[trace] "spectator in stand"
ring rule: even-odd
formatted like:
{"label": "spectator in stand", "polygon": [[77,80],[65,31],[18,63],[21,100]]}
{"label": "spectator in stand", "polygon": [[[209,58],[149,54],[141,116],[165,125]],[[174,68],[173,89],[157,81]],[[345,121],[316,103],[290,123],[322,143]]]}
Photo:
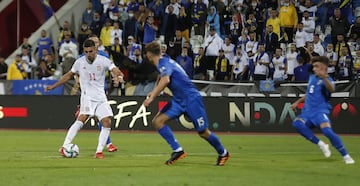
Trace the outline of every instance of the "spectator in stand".
{"label": "spectator in stand", "polygon": [[214,80],[214,75],[215,63],[216,59],[219,55],[219,50],[221,49],[223,42],[223,41],[220,36],[216,33],[216,29],[214,27],[210,27],[210,32],[209,36],[205,39],[203,46],[205,50],[205,55],[207,58],[207,62],[206,66],[207,72],[207,76],[209,79],[210,80]]}
{"label": "spectator in stand", "polygon": [[102,42],[103,46],[104,46],[106,51],[109,52],[111,47],[111,33],[114,28],[112,25],[112,23],[110,19],[107,19],[104,26],[102,27],[100,35],[100,38],[99,38]]}
{"label": "spectator in stand", "polygon": [[298,61],[299,66],[295,67],[294,71],[294,75],[292,79],[292,81],[301,82],[307,82],[309,78],[309,73],[311,68],[311,64],[307,63],[304,63],[304,60],[301,56],[300,58],[299,56]]}
{"label": "spectator in stand", "polygon": [[280,46],[279,39],[277,34],[273,32],[273,27],[272,25],[268,25],[266,28],[265,37],[265,49],[268,54],[270,59],[272,59],[273,55],[275,52],[276,48],[279,48]]}
{"label": "spectator in stand", "polygon": [[[292,43],[293,41],[293,37],[295,29],[296,30],[298,22],[297,12],[294,5],[289,1],[291,0],[284,0],[284,2],[282,5],[279,3],[278,2],[279,8],[279,16],[281,29],[281,33],[282,33],[281,37],[284,37],[285,41],[289,43]],[[277,0],[279,1],[281,0]]]}
{"label": "spectator in stand", "polygon": [[270,60],[268,55],[265,50],[265,47],[263,43],[260,43],[258,46],[258,53],[255,54],[254,61],[255,70],[254,71],[254,80],[266,80],[269,70],[269,66]]}
{"label": "spectator in stand", "polygon": [[283,80],[287,79],[287,60],[282,54],[282,50],[281,48],[277,48],[274,56],[272,59],[272,63],[274,67],[274,73],[272,79],[275,81],[285,81]]}
{"label": "spectator in stand", "polygon": [[[360,49],[356,50],[356,52],[353,60],[354,62],[353,61],[354,65],[354,72],[355,78],[357,81],[360,77]],[[1,61],[0,63],[1,65]]]}
{"label": "spectator in stand", "polygon": [[127,48],[126,53],[126,55],[130,58],[134,58],[135,56],[134,51],[136,50],[134,49],[140,48],[141,51],[141,45],[137,44],[135,39],[134,37],[130,35],[131,36],[128,36],[127,42],[128,44],[126,48]]}
{"label": "spectator in stand", "polygon": [[[88,2],[87,6],[82,15],[82,22],[88,23],[87,24],[87,25],[91,25],[92,24],[95,11],[93,8],[93,5],[92,1],[88,1]],[[81,44],[80,46],[82,46]]]}
{"label": "spectator in stand", "polygon": [[90,28],[93,34],[94,34],[99,37],[100,37],[101,30],[103,26],[103,21],[100,14],[97,12],[95,12],[94,15],[93,20],[90,26]]}
{"label": "spectator in stand", "polygon": [[190,31],[192,27],[192,23],[191,16],[189,13],[187,13],[184,6],[183,5],[180,9],[180,11],[178,19],[177,30],[178,28],[181,32],[183,38],[184,37],[186,41],[190,41]]}
{"label": "spectator in stand", "polygon": [[201,80],[205,80],[206,78],[206,57],[204,55],[204,48],[202,47],[201,46],[198,50],[198,54],[195,58],[194,63],[194,74],[193,79]]}
{"label": "spectator in stand", "polygon": [[193,79],[194,72],[193,69],[193,62],[191,58],[186,54],[188,53],[188,49],[187,47],[183,47],[182,50],[181,55],[177,56],[176,58],[176,62],[183,68],[187,75],[190,79]]}
{"label": "spectator in stand", "polygon": [[154,24],[154,18],[151,16],[150,16],[146,19],[146,23],[143,23],[143,25],[141,27],[144,32],[143,45],[150,43],[155,40],[156,36],[156,32],[158,31],[158,27]]}
{"label": "spectator in stand", "polygon": [[47,57],[48,60],[47,61],[43,60],[41,60],[39,66],[36,71],[36,75],[38,79],[42,80],[55,79],[53,75],[55,74],[56,69],[56,65],[57,64],[53,63],[54,56],[50,54]]}
{"label": "spectator in stand", "polygon": [[307,36],[306,32],[303,29],[303,24],[302,22],[298,24],[298,29],[295,35],[295,41],[297,49],[298,51],[299,49],[300,54],[305,53],[305,48]]}
{"label": "spectator in stand", "polygon": [[129,0],[128,5],[127,11],[128,9],[129,13],[130,11],[137,12],[138,12],[139,8],[139,2],[138,4],[137,0]]}
{"label": "spectator in stand", "polygon": [[332,43],[329,43],[327,46],[326,52],[324,53],[325,54],[323,55],[330,59],[329,60],[328,72],[329,76],[333,78],[335,81],[336,77],[335,75],[337,60],[338,62],[338,55],[335,53],[334,48]]}
{"label": "spectator in stand", "polygon": [[51,51],[54,55],[55,53],[55,48],[54,48],[52,40],[48,37],[47,38],[47,34],[46,30],[42,30],[41,32],[41,36],[37,41],[37,46],[34,52],[34,57],[38,51],[38,59],[40,60],[43,56],[43,49],[45,49],[50,53]]}
{"label": "spectator in stand", "polygon": [[65,34],[70,34],[70,38],[71,37],[73,41],[76,41],[75,36],[73,31],[71,31],[70,26],[70,22],[68,21],[64,21],[63,25],[64,26],[60,27],[60,31],[58,39],[58,45],[59,47],[62,43],[65,37]]}
{"label": "spectator in stand", "polygon": [[[81,46],[82,46],[84,42],[92,32],[87,23],[85,22],[83,22],[80,29],[78,33],[78,45]],[[79,48],[79,52],[77,53],[83,53],[83,47],[77,47]]]}
{"label": "spectator in stand", "polygon": [[25,71],[26,69],[28,79],[34,79],[34,75],[33,73],[36,67],[37,67],[37,63],[35,59],[32,56],[27,47],[22,47],[21,59],[25,66],[26,66]]}
{"label": "spectator in stand", "polygon": [[103,13],[107,13],[105,12],[107,11],[112,0],[102,0],[100,1],[103,7],[102,6]]}
{"label": "spectator in stand", "polygon": [[238,38],[241,36],[242,25],[239,22],[237,18],[237,15],[233,15],[232,18],[232,22],[230,24],[230,34],[232,43],[237,43]]}
{"label": "spectator in stand", "polygon": [[[121,43],[120,44],[120,39],[117,37],[114,38],[114,43],[111,48],[110,53],[111,59],[112,59],[114,63],[119,69],[124,69],[123,61],[125,57],[125,49]],[[123,70],[121,71],[125,72]]]}
{"label": "spectator in stand", "polygon": [[120,28],[124,28],[125,23],[128,18],[129,18],[127,10],[127,6],[125,5],[123,1],[119,1],[119,18],[120,24],[122,27]]}
{"label": "spectator in stand", "polygon": [[314,20],[309,18],[309,13],[308,11],[304,11],[303,14],[302,22],[303,24],[303,30],[305,31],[306,35],[306,41],[314,42],[313,41],[314,34],[315,28],[315,22]]}
{"label": "spectator in stand", "polygon": [[342,49],[344,48],[348,48],[349,52],[350,51],[348,43],[346,43],[345,38],[343,34],[339,34],[336,36],[337,40],[336,44],[334,45],[335,47],[335,51],[337,54],[339,58],[343,56],[343,54]]}
{"label": "spectator in stand", "polygon": [[[129,19],[126,20],[124,26],[124,38],[129,38],[129,36],[131,36],[133,37],[137,36],[138,28],[138,22],[136,18],[134,16],[134,12],[131,10],[129,10],[128,17],[129,15]],[[128,46],[128,39],[125,44],[125,46]]]}
{"label": "spectator in stand", "polygon": [[353,70],[354,66],[353,61],[353,59],[347,47],[343,47],[341,50],[342,55],[339,59],[337,68],[338,79],[341,80],[352,80]]}
{"label": "spectator in stand", "polygon": [[254,32],[250,32],[249,35],[249,39],[247,39],[245,34],[244,31],[242,35],[243,41],[245,41],[245,51],[247,51],[251,50],[253,54],[256,54],[258,49],[258,45],[259,45],[258,41],[256,41],[256,33]]}
{"label": "spectator in stand", "polygon": [[225,51],[224,52],[225,57],[229,60],[231,66],[232,64],[233,66],[233,61],[235,49],[235,45],[231,43],[231,41],[230,37],[225,37],[224,43],[223,44],[221,48]]}
{"label": "spectator in stand", "polygon": [[359,15],[356,19],[355,23],[354,23],[350,26],[349,35],[349,42],[355,42],[359,40],[360,40],[360,17]]}
{"label": "spectator in stand", "polygon": [[192,46],[191,46],[190,42],[189,42],[185,40],[183,44],[183,47],[185,47],[189,50],[187,50],[187,54],[192,60],[193,62],[195,58],[195,57]]}
{"label": "spectator in stand", "polygon": [[159,24],[162,20],[165,8],[164,4],[162,0],[154,0],[152,1],[148,3],[147,2],[147,7],[150,11],[154,12],[154,18],[155,24],[156,22],[158,26]]}
{"label": "spectator in stand", "polygon": [[169,3],[165,9],[165,13],[168,14],[169,12],[169,11],[168,7],[172,6],[174,9],[173,8],[173,12],[177,17],[179,14],[179,13],[181,5],[179,3],[178,4],[176,0],[170,0],[170,5]]}
{"label": "spectator in stand", "polygon": [[255,21],[257,26],[256,26],[255,30],[251,30],[251,31],[255,31],[257,35],[258,40],[263,40],[263,32],[264,28],[265,14],[266,14],[264,8],[261,3],[257,0],[251,0],[251,2],[247,10],[247,13],[249,16],[250,19],[250,15],[253,14]]}
{"label": "spectator in stand", "polygon": [[223,48],[219,50],[219,55],[216,59],[215,64],[215,70],[214,72],[215,76],[215,80],[217,81],[230,80],[231,74],[231,72],[232,68],[231,68],[229,60],[225,57]]}
{"label": "spectator in stand", "polygon": [[[62,58],[62,59],[61,63],[65,63],[67,67],[68,66],[72,66],[73,62],[74,63],[78,56],[78,49],[76,43],[74,43],[71,41],[71,37],[70,34],[66,34],[65,37],[65,42],[61,45],[59,50],[59,54]],[[66,72],[68,71],[63,71]]]}
{"label": "spectator in stand", "polygon": [[203,0],[197,0],[197,2],[193,4],[191,11],[192,20],[194,28],[194,31],[195,35],[201,35],[204,39],[205,35],[205,25],[207,18],[207,5],[203,3]]}
{"label": "spectator in stand", "polygon": [[314,47],[314,51],[320,55],[320,56],[324,56],[324,48],[320,40],[319,35],[320,34],[314,34],[313,39]]}
{"label": "spectator in stand", "polygon": [[186,41],[184,37],[182,37],[181,31],[177,29],[175,32],[175,36],[172,41],[171,39],[167,45],[168,47],[168,53],[171,58],[175,60],[177,56],[179,56],[181,53],[182,48],[184,45],[185,41]]}
{"label": "spectator in stand", "polygon": [[7,75],[7,80],[22,80],[27,79],[27,76],[26,67],[24,63],[21,59],[21,54],[17,54],[14,61],[9,65]]}
{"label": "spectator in stand", "polygon": [[249,77],[248,77],[250,81],[253,81],[254,79],[255,63],[255,55],[252,51],[252,50],[249,49],[245,52],[247,53],[247,57],[249,68],[249,72],[248,70]]}
{"label": "spectator in stand", "polygon": [[[211,5],[211,7],[214,6],[217,13],[219,17],[219,25],[221,25],[220,28],[220,33],[218,33],[223,39],[223,35],[225,35],[225,30],[227,26],[227,25],[223,24],[225,23],[226,14],[227,14],[226,10],[226,6],[224,2],[222,1],[213,1]],[[210,9],[211,11],[211,8]]]}
{"label": "spectator in stand", "polygon": [[213,7],[210,7],[207,17],[206,24],[210,27],[214,28],[217,34],[217,35],[221,36],[220,29],[220,18],[215,7],[216,6],[211,6]]}
{"label": "spectator in stand", "polygon": [[258,26],[256,18],[254,13],[252,12],[250,12],[248,16],[248,19],[246,20],[245,27],[247,28],[248,32],[254,32],[255,34],[256,39],[259,40],[260,40],[261,36],[260,38],[260,35],[257,34],[257,28]]}
{"label": "spectator in stand", "polygon": [[244,81],[248,80],[248,74],[249,62],[246,55],[243,55],[243,51],[241,47],[242,46],[240,46],[236,48],[236,55],[234,56],[232,64],[231,77],[230,79],[236,81]]}
{"label": "spectator in stand", "polygon": [[326,0],[320,0],[320,2],[314,5],[312,1],[310,0],[305,0],[304,6],[300,4],[299,9],[301,13],[304,13],[306,10],[309,14],[309,18],[315,21],[316,19],[316,13],[321,6],[322,6],[325,1]]}
{"label": "spectator in stand", "polygon": [[123,35],[123,31],[119,26],[120,23],[118,22],[114,22],[113,25],[113,30],[111,30],[110,35],[111,38],[110,39],[111,45],[114,45],[115,43],[114,39],[117,38],[118,38],[119,42],[122,43],[123,41],[122,39]]}
{"label": "spectator in stand", "polygon": [[346,18],[342,17],[341,12],[342,11],[338,8],[337,7],[334,11],[334,16],[329,19],[329,23],[331,27],[332,43],[335,45],[337,41],[337,35],[339,35],[340,34],[345,36],[348,32],[350,27],[350,25]]}
{"label": "spectator in stand", "polygon": [[271,9],[270,12],[270,16],[267,21],[266,24],[267,28],[270,24],[273,28],[273,32],[279,37],[281,33],[280,32],[280,20],[278,16],[277,15],[277,10],[275,9]]}
{"label": "spectator in stand", "polygon": [[8,66],[5,62],[5,58],[2,56],[0,56],[0,80],[3,79],[3,80],[6,79],[7,76]]}
{"label": "spectator in stand", "polygon": [[287,79],[288,81],[292,80],[292,79],[294,75],[294,69],[299,65],[298,63],[298,59],[299,55],[296,48],[296,44],[295,43],[291,43],[290,46],[290,51],[286,54],[287,64],[287,74],[288,78]]}
{"label": "spectator in stand", "polygon": [[26,36],[25,38],[24,36],[23,41],[21,45],[22,48],[28,48],[29,52],[32,53],[33,51],[32,52],[33,48],[32,50],[32,46],[33,45],[29,44],[28,38]]}
{"label": "spectator in stand", "polygon": [[300,55],[304,60],[305,63],[309,63],[314,56],[320,56],[319,54],[314,51],[314,46],[313,42],[307,42],[305,51],[304,53],[300,53]]}
{"label": "spectator in stand", "polygon": [[135,47],[134,54],[132,57],[129,58],[132,60],[137,64],[141,64],[143,61],[143,59],[141,55],[141,51],[140,47],[136,48]]}
{"label": "spectator in stand", "polygon": [[163,22],[165,29],[164,28],[165,34],[165,44],[167,44],[175,37],[175,33],[177,26],[177,20],[178,22],[177,16],[174,12],[174,8],[172,5],[168,5],[170,6],[167,6],[168,13],[165,14]]}
{"label": "spectator in stand", "polygon": [[167,45],[165,44],[161,44],[160,47],[161,52],[161,56],[170,58],[170,57],[167,53]]}
{"label": "spectator in stand", "polygon": [[111,0],[111,2],[110,2],[107,10],[106,11],[106,17],[110,19],[113,22],[111,23],[118,22],[119,22],[119,8],[117,2],[116,4],[116,0]]}

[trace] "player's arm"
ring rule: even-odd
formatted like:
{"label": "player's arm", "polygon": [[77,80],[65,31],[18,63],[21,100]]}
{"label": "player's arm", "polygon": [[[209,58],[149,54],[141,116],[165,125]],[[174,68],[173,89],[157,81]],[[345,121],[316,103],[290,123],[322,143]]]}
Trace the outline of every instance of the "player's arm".
{"label": "player's arm", "polygon": [[295,110],[297,108],[298,104],[304,102],[306,97],[306,95],[302,97],[295,101],[290,107],[291,109]]}
{"label": "player's arm", "polygon": [[68,72],[61,77],[57,82],[52,85],[48,86],[45,87],[45,91],[47,92],[54,89],[59,86],[65,83],[69,80],[74,76],[74,73],[71,71]]}
{"label": "player's arm", "polygon": [[327,75],[323,77],[322,76],[325,86],[330,93],[336,92],[335,91],[335,87],[333,83],[329,80]]}
{"label": "player's arm", "polygon": [[162,76],[155,87],[152,92],[148,94],[147,99],[145,99],[143,103],[145,107],[146,106],[149,106],[150,104],[155,98],[156,97],[165,89],[170,82],[170,76]]}
{"label": "player's arm", "polygon": [[113,78],[111,79],[113,80],[115,85],[119,85],[117,84],[125,82],[124,81],[123,76],[124,78],[124,75],[119,68],[116,67],[111,69],[111,74]]}

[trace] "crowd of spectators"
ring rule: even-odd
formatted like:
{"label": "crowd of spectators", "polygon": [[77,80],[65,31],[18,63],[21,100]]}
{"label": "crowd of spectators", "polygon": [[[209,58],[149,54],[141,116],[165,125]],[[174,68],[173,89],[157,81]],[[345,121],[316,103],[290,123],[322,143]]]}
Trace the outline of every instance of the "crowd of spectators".
{"label": "crowd of spectators", "polygon": [[25,38],[22,44],[22,52],[15,57],[13,64],[8,66],[3,62],[5,58],[0,57],[0,79],[53,79],[58,77],[61,72],[67,72],[77,57],[83,52],[81,46],[90,33],[97,35],[101,41],[99,49],[107,52],[116,65],[125,72],[127,80],[134,83],[145,83],[156,80],[155,69],[149,66],[144,55],[144,45],[155,40],[161,43],[163,55],[171,58],[181,66],[190,78],[195,79],[217,81],[251,81],[271,79],[275,81],[307,81],[308,75],[311,71],[310,59],[314,56],[326,56],[330,59],[329,74],[336,80],[351,80],[356,79],[360,73],[360,16],[355,14],[360,6],[358,1],[318,0],[163,0],[90,0],[83,11],[81,27],[77,33],[71,30],[71,22],[63,21],[57,43],[53,43],[45,29],[42,31],[34,49]]}

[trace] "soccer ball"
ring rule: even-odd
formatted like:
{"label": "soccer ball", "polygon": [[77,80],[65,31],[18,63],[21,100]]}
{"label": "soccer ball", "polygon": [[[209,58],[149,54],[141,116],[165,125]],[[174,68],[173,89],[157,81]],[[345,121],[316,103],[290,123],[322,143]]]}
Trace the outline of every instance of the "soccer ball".
{"label": "soccer ball", "polygon": [[70,158],[74,158],[78,156],[79,154],[79,147],[75,144],[68,144],[62,147],[64,148],[63,150],[65,157]]}

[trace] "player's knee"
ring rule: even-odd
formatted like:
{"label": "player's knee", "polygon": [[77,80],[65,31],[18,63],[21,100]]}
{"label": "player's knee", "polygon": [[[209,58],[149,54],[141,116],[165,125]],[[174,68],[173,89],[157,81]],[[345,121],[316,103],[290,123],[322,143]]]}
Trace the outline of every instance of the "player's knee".
{"label": "player's knee", "polygon": [[293,122],[292,124],[294,128],[299,129],[303,128],[305,126],[305,122],[301,119],[300,118],[296,118]]}
{"label": "player's knee", "polygon": [[209,129],[204,129],[206,130],[198,131],[199,136],[206,139],[210,136],[211,132]]}
{"label": "player's knee", "polygon": [[101,123],[103,127],[108,128],[112,127],[111,126],[111,119],[108,117],[101,119]]}
{"label": "player's knee", "polygon": [[164,125],[164,121],[162,121],[162,119],[158,117],[156,117],[152,120],[152,124],[155,129],[158,130]]}

